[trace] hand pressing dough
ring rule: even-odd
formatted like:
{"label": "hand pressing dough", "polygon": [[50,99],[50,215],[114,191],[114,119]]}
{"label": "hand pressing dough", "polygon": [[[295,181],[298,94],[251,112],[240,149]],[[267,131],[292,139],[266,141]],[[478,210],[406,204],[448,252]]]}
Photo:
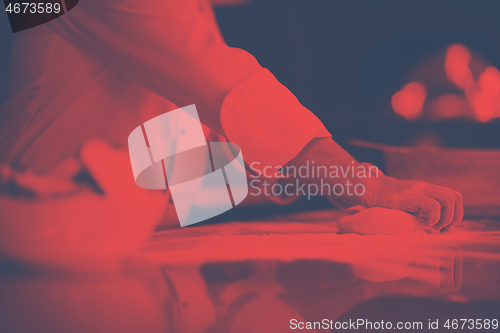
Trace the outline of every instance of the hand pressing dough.
{"label": "hand pressing dough", "polygon": [[360,206],[356,206],[346,210],[346,213],[351,214],[340,219],[338,226],[341,233],[354,233],[362,235],[368,235],[383,234],[392,235],[415,231],[419,229],[420,223],[416,217],[400,210],[382,208],[378,207],[371,208],[367,208]]}

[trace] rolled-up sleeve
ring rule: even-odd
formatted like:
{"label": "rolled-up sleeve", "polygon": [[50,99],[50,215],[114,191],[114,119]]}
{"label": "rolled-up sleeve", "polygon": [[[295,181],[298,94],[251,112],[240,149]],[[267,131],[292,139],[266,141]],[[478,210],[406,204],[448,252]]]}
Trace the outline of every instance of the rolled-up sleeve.
{"label": "rolled-up sleeve", "polygon": [[294,95],[284,86],[265,68],[250,76],[229,92],[224,101],[221,111],[221,119],[224,131],[228,140],[237,144],[241,147],[246,163],[251,165],[251,169],[258,171],[268,166],[273,167],[281,167],[297,155],[304,146],[314,138],[319,137],[330,137],[329,133],[318,118],[300,103]]}
{"label": "rolled-up sleeve", "polygon": [[58,33],[85,52],[104,60],[113,68],[180,107],[192,104],[196,105],[202,122],[224,135],[230,141],[240,145],[247,164],[258,162],[264,165],[283,165],[290,160],[312,139],[319,136],[330,136],[321,121],[299,103],[293,94],[276,80],[270,72],[262,68],[251,54],[243,50],[227,46],[223,41],[208,3],[202,0],[81,0],[77,7],[65,15],[49,23]]}

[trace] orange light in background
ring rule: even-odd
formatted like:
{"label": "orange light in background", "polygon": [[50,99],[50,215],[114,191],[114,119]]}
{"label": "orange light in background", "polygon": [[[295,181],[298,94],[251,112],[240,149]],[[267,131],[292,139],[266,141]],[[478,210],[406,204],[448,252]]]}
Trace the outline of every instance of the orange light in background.
{"label": "orange light in background", "polygon": [[448,79],[459,87],[463,89],[473,84],[474,82],[473,76],[471,71],[469,65],[471,58],[471,54],[469,50],[466,46],[457,43],[449,46],[446,52],[445,61],[445,72]]}
{"label": "orange light in background", "polygon": [[487,122],[494,118],[495,114],[495,104],[493,100],[485,93],[481,91],[476,91],[468,94],[468,99],[474,111],[476,119],[481,122]]}
{"label": "orange light in background", "polygon": [[465,97],[460,95],[447,93],[448,94],[441,94],[428,104],[430,104],[430,112],[426,114],[427,118],[431,121],[439,121],[460,118],[472,119],[472,113],[471,107]]}
{"label": "orange light in background", "polygon": [[[449,81],[458,87],[463,92],[451,93],[442,93],[426,102],[428,91],[423,83],[414,81],[406,85],[392,96],[391,103],[394,111],[409,121],[415,120],[423,116],[429,121],[440,121],[460,118],[484,123],[500,117],[500,71],[495,67],[490,65],[478,55],[472,52],[464,45],[456,43],[448,46],[445,53],[444,64],[444,73]],[[435,77],[431,74],[419,79],[433,87],[436,82],[441,82],[442,73],[434,73]],[[449,90],[449,84],[444,84],[443,88]],[[481,75],[480,68],[485,69]]]}
{"label": "orange light in background", "polygon": [[426,87],[422,84],[418,82],[411,82],[406,85],[399,91],[395,93],[392,97],[391,101],[392,107],[396,113],[402,116],[407,120],[414,120],[418,119],[422,112],[423,105],[426,99],[427,95],[427,91]]}
{"label": "orange light in background", "polygon": [[468,102],[473,110],[475,118],[481,122],[487,122],[497,117],[500,117],[500,73],[497,68],[491,66],[487,67],[484,73],[480,77],[478,82],[474,80],[469,64],[471,60],[471,53],[467,47],[461,44],[451,44],[447,50],[445,60],[445,72],[449,80],[461,88],[465,90],[465,94]]}
{"label": "orange light in background", "polygon": [[500,92],[500,72],[496,67],[490,66],[486,68],[484,73],[480,76],[479,81],[480,90],[492,98],[496,98]]}
{"label": "orange light in background", "polygon": [[497,68],[490,65],[480,77],[479,81],[475,88],[466,92],[467,98],[474,111],[476,119],[481,122],[487,122],[495,118],[500,116],[500,73]]}

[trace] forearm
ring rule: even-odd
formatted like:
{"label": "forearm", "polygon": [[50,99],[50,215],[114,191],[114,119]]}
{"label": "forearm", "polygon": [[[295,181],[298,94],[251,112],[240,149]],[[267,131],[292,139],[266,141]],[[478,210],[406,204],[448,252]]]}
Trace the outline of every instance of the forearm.
{"label": "forearm", "polygon": [[372,190],[377,179],[381,174],[379,170],[374,166],[370,167],[366,167],[358,162],[339,145],[330,138],[318,138],[313,140],[302,149],[300,153],[283,168],[284,173],[288,170],[299,170],[300,167],[309,169],[309,173],[307,178],[301,176],[301,174],[291,175],[283,182],[289,182],[298,178],[300,183],[313,184],[323,189],[321,193],[336,205],[344,208],[356,205],[362,205],[366,207],[372,206],[375,197]]}

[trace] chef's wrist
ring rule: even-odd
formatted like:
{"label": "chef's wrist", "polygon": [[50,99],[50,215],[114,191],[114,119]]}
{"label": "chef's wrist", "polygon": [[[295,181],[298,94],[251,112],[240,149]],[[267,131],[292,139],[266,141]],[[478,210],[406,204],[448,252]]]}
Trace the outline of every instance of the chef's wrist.
{"label": "chef's wrist", "polygon": [[369,208],[370,207],[376,207],[377,205],[377,190],[381,185],[381,181],[378,177],[372,176],[374,177],[369,177],[365,179],[364,184],[364,193],[359,199],[359,205]]}
{"label": "chef's wrist", "polygon": [[334,190],[330,195],[326,196],[328,200],[338,207],[343,209],[359,205],[367,208],[376,206],[376,193],[373,189],[373,180],[361,180],[358,182],[351,182],[351,180],[345,180],[341,181],[333,182],[330,185],[331,188],[338,188],[351,189],[349,190],[345,190],[340,194]]}

